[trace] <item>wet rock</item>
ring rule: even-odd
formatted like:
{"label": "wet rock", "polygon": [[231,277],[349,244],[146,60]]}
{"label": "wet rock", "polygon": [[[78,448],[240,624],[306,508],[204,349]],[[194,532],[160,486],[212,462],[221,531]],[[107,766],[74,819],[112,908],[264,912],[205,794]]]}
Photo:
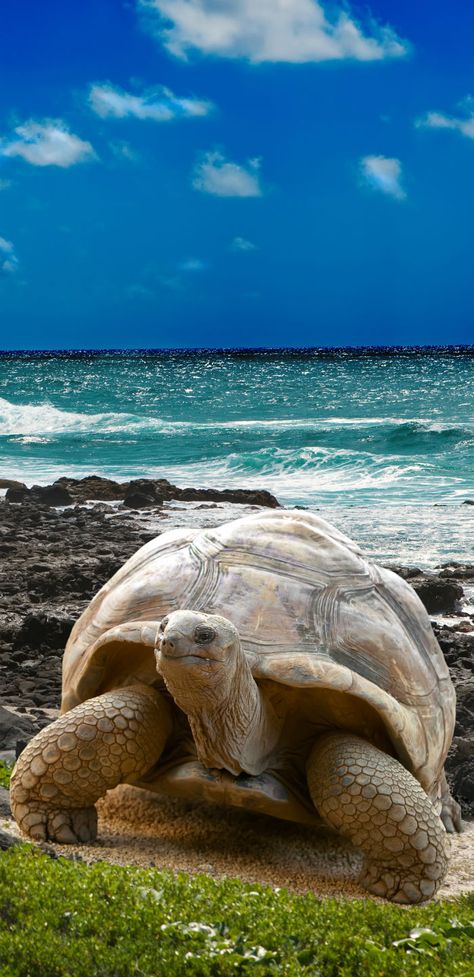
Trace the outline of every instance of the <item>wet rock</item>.
{"label": "wet rock", "polygon": [[26,716],[19,716],[14,712],[0,705],[0,749],[4,750],[15,749],[18,739],[25,739],[29,740],[36,730],[36,723]]}
{"label": "wet rock", "polygon": [[169,491],[170,483],[165,480],[136,479],[131,481],[124,496],[124,505],[129,508],[135,509],[139,509],[151,506],[160,506],[163,502],[171,497]]}
{"label": "wet rock", "polygon": [[14,640],[13,649],[26,647],[37,648],[45,644],[52,649],[63,649],[75,622],[74,618],[67,614],[53,613],[45,611],[40,611],[27,614]]}
{"label": "wet rock", "polygon": [[5,788],[0,787],[0,818],[7,818],[11,816],[10,800],[9,795],[9,791]]}
{"label": "wet rock", "polygon": [[29,503],[60,507],[92,501],[122,501],[127,508],[139,509],[151,506],[160,506],[165,501],[177,500],[190,501],[227,502],[250,505],[258,505],[273,508],[280,507],[277,499],[267,490],[221,489],[179,488],[165,479],[137,479],[121,483],[99,476],[88,476],[82,479],[62,477],[49,486],[33,486],[30,490],[21,483],[14,483],[7,489],[6,500],[11,503]]}
{"label": "wet rock", "polygon": [[5,497],[7,502],[12,503],[22,503],[30,499],[30,492],[26,485],[22,487],[10,487],[7,491]]}
{"label": "wet rock", "polygon": [[279,507],[278,501],[270,492],[263,490],[196,488],[192,487],[180,488],[174,485],[165,479],[156,480],[142,479],[130,481],[124,500],[124,505],[131,508],[138,509],[150,506],[158,506],[169,501],[201,501],[210,503],[227,502],[249,505],[256,505],[273,508]]}
{"label": "wet rock", "polygon": [[73,499],[69,492],[61,486],[54,484],[50,486],[44,486],[34,485],[29,489],[9,488],[6,494],[6,499],[8,503],[17,502],[22,503],[26,501],[48,506],[66,506],[72,504]]}
{"label": "wet rock", "polygon": [[128,488],[128,482],[122,483],[100,476],[93,475],[78,479],[63,477],[57,480],[53,485],[64,488],[76,503],[81,503],[92,500],[105,502],[110,501],[122,501]]}
{"label": "wet rock", "polygon": [[406,567],[390,564],[387,568],[398,574],[411,585],[430,614],[447,613],[452,613],[456,611],[464,595],[463,587],[458,579],[461,575],[461,568],[459,573],[453,569],[453,573],[444,575],[432,572],[424,572],[415,567]]}
{"label": "wet rock", "polygon": [[0,489],[26,490],[27,486],[22,482],[12,479],[4,478],[0,478]]}
{"label": "wet rock", "polygon": [[430,614],[454,612],[463,596],[464,593],[463,588],[458,582],[438,577],[431,578],[433,579],[426,578],[422,580],[409,580],[427,610]]}
{"label": "wet rock", "polygon": [[463,633],[445,625],[440,626],[435,621],[432,626],[436,637],[449,667],[454,675],[455,671],[460,668],[465,668],[474,672],[474,633]]}
{"label": "wet rock", "polygon": [[17,844],[21,843],[22,839],[0,828],[0,850],[6,851],[9,848]]}
{"label": "wet rock", "polygon": [[474,731],[464,737],[455,736],[445,766],[447,778],[453,794],[461,806],[462,816],[466,819],[474,817]]}
{"label": "wet rock", "polygon": [[411,581],[412,579],[420,577],[421,578],[423,574],[420,568],[407,566],[396,565],[391,564],[386,566],[386,569],[388,569],[395,573],[403,579]]}
{"label": "wet rock", "polygon": [[276,498],[268,490],[227,489],[219,490],[211,488],[207,489],[184,488],[179,490],[179,495],[175,497],[183,501],[194,501],[227,502],[248,505],[254,505],[272,508],[279,508],[280,504]]}
{"label": "wet rock", "polygon": [[449,564],[439,568],[439,576],[443,578],[453,578],[457,580],[474,580],[474,566],[470,565],[453,565]]}

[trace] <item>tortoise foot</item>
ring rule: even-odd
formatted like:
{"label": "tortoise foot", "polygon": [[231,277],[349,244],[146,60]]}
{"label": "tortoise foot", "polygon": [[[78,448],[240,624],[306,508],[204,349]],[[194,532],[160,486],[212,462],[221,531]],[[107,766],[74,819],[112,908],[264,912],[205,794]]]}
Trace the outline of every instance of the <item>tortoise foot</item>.
{"label": "tortoise foot", "polygon": [[461,814],[461,810],[460,806],[449,793],[443,795],[440,816],[446,830],[449,834],[462,833],[464,829]]}
{"label": "tortoise foot", "polygon": [[311,796],[321,816],[365,854],[365,864],[360,881],[371,894],[400,903],[418,903],[433,897],[445,874],[447,865],[445,828],[434,807],[418,782],[399,762],[357,736],[339,732],[323,735],[311,751],[307,766],[308,784]]}
{"label": "tortoise foot", "polygon": [[435,894],[440,881],[425,877],[421,878],[418,873],[409,874],[400,872],[400,865],[391,866],[386,864],[369,863],[359,878],[360,884],[371,894],[399,904],[413,904],[422,903],[430,899]]}
{"label": "tortoise foot", "polygon": [[37,842],[51,841],[61,844],[75,844],[95,841],[97,834],[97,813],[95,807],[65,809],[51,808],[38,804],[24,805],[25,809],[18,812],[21,816],[20,825],[23,831]]}

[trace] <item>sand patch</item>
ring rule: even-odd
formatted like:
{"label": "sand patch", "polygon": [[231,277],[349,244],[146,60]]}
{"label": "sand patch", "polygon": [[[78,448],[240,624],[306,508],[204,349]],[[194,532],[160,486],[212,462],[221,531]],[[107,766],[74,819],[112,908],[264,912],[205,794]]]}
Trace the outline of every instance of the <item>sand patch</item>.
{"label": "sand patch", "polygon": [[[99,804],[99,839],[94,845],[70,846],[53,846],[58,853],[69,855],[76,853],[87,862],[104,861],[120,865],[132,865],[192,873],[204,873],[214,878],[237,877],[246,882],[267,884],[274,887],[284,887],[296,893],[314,892],[318,896],[342,896],[352,898],[366,898],[368,893],[356,883],[362,862],[360,853],[329,829],[320,831],[239,810],[187,804],[123,786],[111,792]],[[469,822],[463,834],[449,837],[451,855],[448,873],[436,899],[451,897],[474,891],[474,822]]]}

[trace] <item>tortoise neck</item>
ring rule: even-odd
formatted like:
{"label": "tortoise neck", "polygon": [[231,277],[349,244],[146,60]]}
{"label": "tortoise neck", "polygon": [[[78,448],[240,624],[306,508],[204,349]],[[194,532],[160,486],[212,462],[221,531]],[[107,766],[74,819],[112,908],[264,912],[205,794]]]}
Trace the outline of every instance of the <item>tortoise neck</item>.
{"label": "tortoise neck", "polygon": [[203,709],[187,714],[199,758],[204,765],[211,768],[225,769],[236,775],[244,772],[255,775],[265,770],[278,738],[281,725],[270,703],[263,694],[253,677],[247,661],[242,650],[229,694],[220,699],[216,697]]}

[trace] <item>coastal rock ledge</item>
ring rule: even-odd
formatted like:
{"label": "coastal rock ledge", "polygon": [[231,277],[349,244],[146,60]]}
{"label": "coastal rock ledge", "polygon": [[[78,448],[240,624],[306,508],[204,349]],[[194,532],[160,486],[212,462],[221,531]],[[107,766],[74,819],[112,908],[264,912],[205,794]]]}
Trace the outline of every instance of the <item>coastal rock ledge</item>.
{"label": "coastal rock ledge", "polygon": [[116,500],[131,509],[161,506],[164,502],[181,501],[226,502],[275,508],[281,507],[276,498],[268,490],[198,488],[192,487],[180,488],[165,479],[154,479],[142,478],[120,483],[104,477],[92,475],[79,479],[63,477],[46,486],[33,485],[30,489],[21,483],[14,484],[7,487],[6,501],[10,503],[22,503],[26,502],[55,507],[61,507],[93,501],[111,502]]}

